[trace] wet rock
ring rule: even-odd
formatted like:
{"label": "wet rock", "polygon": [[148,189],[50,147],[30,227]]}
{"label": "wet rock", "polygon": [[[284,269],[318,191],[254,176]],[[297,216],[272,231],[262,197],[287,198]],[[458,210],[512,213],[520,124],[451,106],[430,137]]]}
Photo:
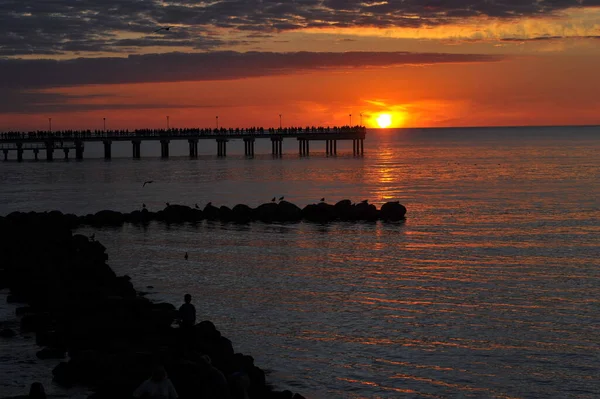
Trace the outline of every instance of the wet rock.
{"label": "wet rock", "polygon": [[233,207],[232,212],[232,220],[237,223],[247,223],[251,222],[253,213],[253,209],[247,205],[243,204],[238,204]]}
{"label": "wet rock", "polygon": [[296,205],[287,201],[280,201],[277,207],[277,220],[281,222],[296,222],[302,220],[302,210]]}
{"label": "wet rock", "polygon": [[257,207],[254,211],[254,219],[259,220],[266,223],[271,223],[277,221],[278,211],[278,205],[273,202],[269,203],[264,203]]}
{"label": "wet rock", "polygon": [[305,220],[312,222],[324,223],[334,221],[337,217],[334,205],[332,205],[322,202],[323,203],[307,205],[302,211],[302,215]]}
{"label": "wet rock", "polygon": [[209,203],[210,204],[207,204],[203,210],[204,217],[208,220],[215,221],[213,220],[218,220],[220,216],[219,208],[216,207]]}
{"label": "wet rock", "polygon": [[122,226],[125,222],[125,215],[120,212],[109,210],[102,210],[93,215],[91,219],[91,224],[97,226]]}
{"label": "wet rock", "polygon": [[392,221],[396,221],[403,220],[407,211],[407,209],[397,201],[393,202],[388,202],[382,205],[380,212],[381,218],[384,220]]}
{"label": "wet rock", "polygon": [[226,206],[221,206],[219,209],[219,216],[221,221],[228,222],[233,220],[233,214],[232,210],[228,207]]}

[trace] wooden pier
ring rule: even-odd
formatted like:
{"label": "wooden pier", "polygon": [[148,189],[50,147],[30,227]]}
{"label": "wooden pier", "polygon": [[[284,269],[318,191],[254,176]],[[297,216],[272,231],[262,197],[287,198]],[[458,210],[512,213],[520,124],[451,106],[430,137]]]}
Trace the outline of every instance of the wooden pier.
{"label": "wooden pier", "polygon": [[102,142],[104,147],[104,159],[112,159],[112,142],[130,141],[132,145],[132,158],[137,159],[141,158],[142,143],[146,141],[159,141],[161,146],[161,158],[169,158],[169,141],[180,140],[187,140],[189,145],[189,156],[195,159],[198,155],[198,145],[200,140],[215,140],[217,144],[217,157],[227,157],[227,142],[237,139],[244,142],[245,156],[254,157],[255,140],[262,139],[271,140],[271,153],[276,157],[283,156],[283,139],[297,139],[299,156],[308,156],[310,152],[310,143],[316,141],[325,141],[326,155],[337,155],[337,141],[350,139],[353,143],[353,155],[364,155],[364,142],[366,135],[366,128],[361,126],[347,127],[321,127],[265,129],[261,128],[213,129],[155,129],[91,131],[48,131],[26,132],[9,132],[0,134],[0,148],[6,161],[10,151],[17,151],[17,161],[23,161],[23,151],[33,151],[36,161],[41,150],[45,151],[47,161],[54,160],[54,151],[63,151],[65,159],[69,160],[69,151],[74,150],[76,159],[82,160],[86,142]]}

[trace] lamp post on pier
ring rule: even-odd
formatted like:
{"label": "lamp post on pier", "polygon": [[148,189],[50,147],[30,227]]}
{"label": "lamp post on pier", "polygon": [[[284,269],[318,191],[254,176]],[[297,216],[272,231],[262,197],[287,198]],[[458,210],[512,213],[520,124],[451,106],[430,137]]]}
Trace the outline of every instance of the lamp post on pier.
{"label": "lamp post on pier", "polygon": [[167,125],[167,129],[168,131],[170,127],[169,124],[169,116],[166,116]]}
{"label": "lamp post on pier", "polygon": [[280,125],[279,127],[281,131],[282,128],[282,114],[279,114],[279,119]]}
{"label": "lamp post on pier", "polygon": [[48,118],[49,124],[49,130],[51,133],[52,129],[52,123],[51,125],[52,118],[50,117]]}
{"label": "lamp post on pier", "polygon": [[364,114],[360,113],[360,124],[362,127],[363,123],[363,115]]}
{"label": "lamp post on pier", "polygon": [[106,119],[104,116],[103,121],[103,130],[106,131]]}
{"label": "lamp post on pier", "polygon": [[219,118],[220,117],[216,116],[216,128],[219,129]]}
{"label": "lamp post on pier", "polygon": [[352,114],[349,114],[350,124],[349,126],[351,127],[352,125]]}

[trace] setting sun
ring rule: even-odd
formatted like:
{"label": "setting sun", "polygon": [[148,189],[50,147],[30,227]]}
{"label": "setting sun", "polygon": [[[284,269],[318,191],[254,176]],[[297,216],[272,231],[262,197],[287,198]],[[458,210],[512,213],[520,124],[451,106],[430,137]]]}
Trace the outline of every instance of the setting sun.
{"label": "setting sun", "polygon": [[377,122],[379,127],[382,128],[388,128],[392,123],[392,119],[390,114],[387,114],[383,113],[385,114],[380,114],[377,118]]}

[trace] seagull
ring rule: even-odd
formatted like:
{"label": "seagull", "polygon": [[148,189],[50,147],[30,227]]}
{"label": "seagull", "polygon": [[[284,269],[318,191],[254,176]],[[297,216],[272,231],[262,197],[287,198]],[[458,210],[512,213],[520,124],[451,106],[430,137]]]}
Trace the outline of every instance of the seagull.
{"label": "seagull", "polygon": [[90,240],[93,241],[95,240],[95,233],[94,233],[90,236]]}
{"label": "seagull", "polygon": [[281,196],[279,199],[279,201],[283,201],[284,200],[284,196]]}
{"label": "seagull", "polygon": [[147,208],[146,207],[146,205],[144,202],[142,205],[143,209]]}
{"label": "seagull", "polygon": [[165,203],[168,208],[170,205],[170,204],[171,203],[167,202]]}
{"label": "seagull", "polygon": [[150,184],[154,182],[153,180],[148,180],[150,181],[145,181],[143,184],[143,186],[144,188],[146,184]]}
{"label": "seagull", "polygon": [[368,203],[368,200],[365,200],[361,201],[361,203],[366,204]]}
{"label": "seagull", "polygon": [[197,203],[195,205],[196,210],[197,209],[199,209],[199,207]]}
{"label": "seagull", "polygon": [[212,202],[208,202],[206,206],[209,207],[207,206],[212,206]]}
{"label": "seagull", "polygon": [[324,202],[325,200],[324,196],[323,198],[321,198],[320,202]]}
{"label": "seagull", "polygon": [[152,32],[155,33],[156,33],[162,30],[169,31],[172,26],[168,26],[166,27],[162,27]]}
{"label": "seagull", "polygon": [[184,259],[187,260],[188,260],[188,252],[185,252]]}
{"label": "seagull", "polygon": [[276,201],[276,197],[273,197],[271,201],[274,202]]}

